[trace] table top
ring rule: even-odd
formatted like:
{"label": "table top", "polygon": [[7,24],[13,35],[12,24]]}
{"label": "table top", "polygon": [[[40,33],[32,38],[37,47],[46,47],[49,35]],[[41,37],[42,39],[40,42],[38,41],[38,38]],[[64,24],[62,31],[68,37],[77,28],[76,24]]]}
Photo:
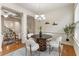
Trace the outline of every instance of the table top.
{"label": "table top", "polygon": [[39,36],[39,34],[35,34],[30,37],[37,39],[38,38],[40,38],[48,39],[52,37],[51,35],[43,34],[42,33],[42,37]]}

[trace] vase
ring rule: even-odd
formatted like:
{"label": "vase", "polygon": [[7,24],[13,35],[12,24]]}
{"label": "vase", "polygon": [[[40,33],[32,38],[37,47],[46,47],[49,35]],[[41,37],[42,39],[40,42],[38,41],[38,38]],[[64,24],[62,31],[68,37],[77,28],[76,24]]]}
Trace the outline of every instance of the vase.
{"label": "vase", "polygon": [[66,40],[67,41],[69,41],[68,37]]}
{"label": "vase", "polygon": [[39,37],[42,37],[42,31],[39,32]]}
{"label": "vase", "polygon": [[40,37],[42,37],[42,27],[40,26],[39,38]]}

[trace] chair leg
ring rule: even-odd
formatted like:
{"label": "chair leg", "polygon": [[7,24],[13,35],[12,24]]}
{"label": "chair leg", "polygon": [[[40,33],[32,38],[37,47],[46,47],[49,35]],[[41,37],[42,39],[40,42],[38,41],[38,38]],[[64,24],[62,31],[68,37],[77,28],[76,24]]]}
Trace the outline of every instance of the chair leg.
{"label": "chair leg", "polygon": [[50,50],[51,50],[51,46],[49,45],[49,55],[51,51]]}
{"label": "chair leg", "polygon": [[40,55],[40,46],[38,52],[39,50],[39,57]]}
{"label": "chair leg", "polygon": [[59,56],[61,56],[61,49],[60,45],[58,49],[59,51]]}
{"label": "chair leg", "polygon": [[58,49],[59,53],[59,57],[60,55],[60,46]]}
{"label": "chair leg", "polygon": [[26,52],[25,50],[26,53],[25,54],[27,57],[27,48],[25,46],[26,50],[25,48]]}
{"label": "chair leg", "polygon": [[40,50],[39,52],[39,57],[40,55]]}
{"label": "chair leg", "polygon": [[30,56],[32,56],[32,52],[31,45],[30,46]]}

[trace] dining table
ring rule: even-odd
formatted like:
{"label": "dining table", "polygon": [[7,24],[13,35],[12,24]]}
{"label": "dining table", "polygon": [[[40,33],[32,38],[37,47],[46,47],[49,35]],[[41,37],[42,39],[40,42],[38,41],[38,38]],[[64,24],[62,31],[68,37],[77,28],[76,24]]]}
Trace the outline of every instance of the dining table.
{"label": "dining table", "polygon": [[37,50],[42,51],[46,51],[47,47],[47,39],[52,38],[52,36],[47,34],[42,34],[41,38],[39,35],[40,34],[35,34],[31,36],[31,37],[35,39],[35,40],[39,45],[39,49]]}

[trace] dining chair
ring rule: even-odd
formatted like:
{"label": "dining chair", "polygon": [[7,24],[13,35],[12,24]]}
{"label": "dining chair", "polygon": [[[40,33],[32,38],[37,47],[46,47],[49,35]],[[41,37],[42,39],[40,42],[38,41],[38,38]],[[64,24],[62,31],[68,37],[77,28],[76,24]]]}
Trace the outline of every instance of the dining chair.
{"label": "dining chair", "polygon": [[[39,47],[38,43],[35,42],[33,38],[30,38],[26,40],[26,45],[27,55],[33,56],[32,55],[32,53],[38,50],[39,48]],[[40,53],[39,54],[40,56]]]}
{"label": "dining chair", "polygon": [[55,34],[49,33],[43,33],[51,36],[51,38],[47,39],[47,45],[49,42],[50,41],[53,39],[53,35]]}
{"label": "dining chair", "polygon": [[28,35],[28,37],[30,37],[35,34],[31,33],[30,33],[26,35]]}
{"label": "dining chair", "polygon": [[58,48],[59,54],[60,57],[62,51],[61,50],[63,49],[60,49],[64,46],[61,45],[62,37],[61,36],[59,37],[55,40],[50,41],[49,44],[49,55],[51,51],[51,49],[56,48]]}

